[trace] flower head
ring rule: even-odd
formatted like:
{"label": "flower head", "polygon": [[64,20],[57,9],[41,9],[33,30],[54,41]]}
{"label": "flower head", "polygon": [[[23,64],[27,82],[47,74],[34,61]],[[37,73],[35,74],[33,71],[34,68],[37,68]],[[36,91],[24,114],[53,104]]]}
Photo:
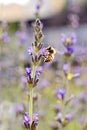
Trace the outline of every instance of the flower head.
{"label": "flower head", "polygon": [[65,120],[70,121],[72,120],[72,114],[70,113],[68,113],[65,118]]}
{"label": "flower head", "polygon": [[75,34],[73,33],[71,36],[71,40],[73,44],[76,44],[77,43],[77,39]]}
{"label": "flower head", "polygon": [[26,128],[30,130],[30,121],[31,123],[31,130],[36,129],[36,127],[38,124],[39,119],[39,115],[36,113],[35,112],[32,116],[32,123],[28,114],[29,113],[25,113],[24,116],[24,124]]}
{"label": "flower head", "polygon": [[65,89],[59,89],[57,95],[58,99],[63,100],[66,92]]}
{"label": "flower head", "polygon": [[36,71],[35,75],[36,73],[36,77],[39,77],[42,71],[42,67],[40,66],[38,67],[37,67]]}
{"label": "flower head", "polygon": [[33,126],[37,126],[38,124],[39,119],[39,115],[36,113],[35,112],[32,116],[33,122]]}
{"label": "flower head", "polygon": [[63,34],[62,33],[61,42],[66,48],[71,46],[77,43],[77,39],[75,34],[71,34],[73,35],[67,37]]}
{"label": "flower head", "polygon": [[30,127],[30,119],[28,113],[25,113],[24,116],[24,124],[27,129],[31,128]]}
{"label": "flower head", "polygon": [[27,76],[30,76],[31,75],[31,71],[32,69],[30,68],[26,68],[26,72]]}
{"label": "flower head", "polygon": [[10,42],[10,38],[8,34],[8,32],[4,31],[2,35],[2,41],[5,43],[9,43]]}
{"label": "flower head", "polygon": [[28,54],[31,55],[33,54],[33,49],[34,48],[30,47],[28,49]]}
{"label": "flower head", "polygon": [[20,44],[24,44],[26,42],[27,38],[27,36],[25,32],[23,31],[17,31],[15,34],[18,39],[19,39],[20,43]]}
{"label": "flower head", "polygon": [[67,47],[67,52],[71,54],[72,54],[74,50],[73,49],[72,47]]}
{"label": "flower head", "polygon": [[63,124],[62,123],[63,116],[61,112],[59,112],[56,117],[56,119],[59,123]]}
{"label": "flower head", "polygon": [[63,66],[63,70],[66,71],[67,71],[69,66],[67,65],[69,64],[64,64]]}

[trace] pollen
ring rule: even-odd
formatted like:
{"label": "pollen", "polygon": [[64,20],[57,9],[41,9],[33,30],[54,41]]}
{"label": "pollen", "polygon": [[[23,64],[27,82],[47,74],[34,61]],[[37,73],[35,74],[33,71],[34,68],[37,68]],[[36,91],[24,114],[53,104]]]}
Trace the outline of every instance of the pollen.
{"label": "pollen", "polygon": [[68,81],[69,80],[72,80],[73,76],[73,74],[69,73],[67,76]]}

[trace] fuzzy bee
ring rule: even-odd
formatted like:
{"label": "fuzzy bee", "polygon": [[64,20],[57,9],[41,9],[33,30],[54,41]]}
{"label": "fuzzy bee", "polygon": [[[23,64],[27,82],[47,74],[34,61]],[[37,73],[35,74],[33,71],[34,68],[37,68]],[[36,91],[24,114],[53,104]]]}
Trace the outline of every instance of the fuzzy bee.
{"label": "fuzzy bee", "polygon": [[54,55],[56,52],[56,51],[53,47],[49,46],[46,48],[46,55],[44,57],[44,61],[46,62],[50,62],[54,59]]}

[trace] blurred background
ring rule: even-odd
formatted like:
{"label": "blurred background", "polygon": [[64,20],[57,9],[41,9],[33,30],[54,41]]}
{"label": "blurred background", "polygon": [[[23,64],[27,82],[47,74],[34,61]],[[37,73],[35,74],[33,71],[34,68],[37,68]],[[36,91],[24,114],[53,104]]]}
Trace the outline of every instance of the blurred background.
{"label": "blurred background", "polygon": [[[25,68],[31,66],[31,60],[27,52],[28,47],[31,46],[34,38],[34,34],[32,26],[35,20],[36,7],[38,3],[38,0],[0,0],[0,130],[25,130],[23,123],[23,116],[24,112],[28,111],[28,104],[29,94],[27,86],[27,83],[25,75]],[[73,72],[80,72],[81,76],[75,80],[69,82],[71,89],[70,93],[75,93],[80,100],[81,98],[81,94],[87,94],[87,35],[86,37],[87,31],[87,0],[42,0],[41,4],[41,8],[39,14],[40,14],[40,18],[43,24],[44,42],[43,40],[44,46],[52,45],[56,50],[63,52],[65,47],[61,43],[61,35],[65,34],[64,35],[68,37],[75,33],[77,39],[77,43],[74,47],[74,57],[72,61],[72,65],[71,68]],[[38,125],[38,130],[52,130],[50,129],[56,130],[52,123],[55,115],[53,109],[57,101],[54,95],[54,89],[61,87],[63,85],[62,78],[61,79],[57,76],[60,74],[62,76],[61,64],[63,64],[63,60],[61,56],[58,57],[58,54],[56,54],[53,62],[48,64],[44,65],[44,71],[41,75],[39,83],[35,90],[34,101],[35,99],[34,108],[34,112],[38,112],[40,116],[39,127]],[[86,121],[87,123],[87,118],[85,115],[87,111],[86,109],[87,101],[87,97],[84,104],[82,101],[76,108],[74,112],[80,111],[80,107],[84,107],[83,113],[82,111],[81,119],[83,119],[83,122],[79,121],[75,121],[71,122],[68,127],[64,128],[64,130],[68,129],[69,130],[87,130]]]}

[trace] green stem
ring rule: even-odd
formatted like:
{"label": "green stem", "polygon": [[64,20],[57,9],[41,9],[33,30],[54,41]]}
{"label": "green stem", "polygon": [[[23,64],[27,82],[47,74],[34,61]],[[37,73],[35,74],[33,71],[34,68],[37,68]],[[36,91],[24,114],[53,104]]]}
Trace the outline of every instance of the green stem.
{"label": "green stem", "polygon": [[[32,119],[33,109],[33,83],[31,87],[30,85],[30,96],[29,109],[30,122],[30,127],[32,123]],[[35,77],[36,67],[33,63],[32,73],[32,77],[34,80]],[[33,80],[33,82],[34,82],[34,81]]]}
{"label": "green stem", "polygon": [[30,97],[29,110],[30,121],[30,125],[32,123],[32,119],[33,109],[33,87],[30,87]]}
{"label": "green stem", "polygon": [[32,67],[33,65],[32,72],[32,76],[34,79],[36,70],[36,65],[33,64]]}

